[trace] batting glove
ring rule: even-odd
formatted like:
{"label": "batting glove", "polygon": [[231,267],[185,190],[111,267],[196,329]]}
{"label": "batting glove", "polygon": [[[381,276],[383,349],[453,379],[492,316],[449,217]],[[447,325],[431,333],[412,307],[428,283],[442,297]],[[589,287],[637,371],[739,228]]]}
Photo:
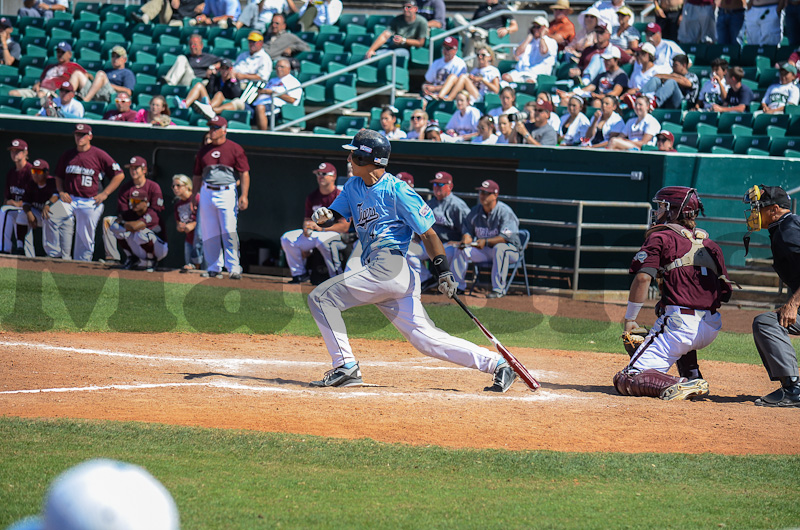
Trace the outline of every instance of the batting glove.
{"label": "batting glove", "polygon": [[314,211],[311,218],[313,222],[319,225],[325,224],[333,218],[333,212],[326,207],[322,207]]}
{"label": "batting glove", "polygon": [[449,298],[453,298],[457,291],[457,284],[451,271],[447,271],[440,274],[438,280],[439,284],[438,287],[439,292],[446,295]]}

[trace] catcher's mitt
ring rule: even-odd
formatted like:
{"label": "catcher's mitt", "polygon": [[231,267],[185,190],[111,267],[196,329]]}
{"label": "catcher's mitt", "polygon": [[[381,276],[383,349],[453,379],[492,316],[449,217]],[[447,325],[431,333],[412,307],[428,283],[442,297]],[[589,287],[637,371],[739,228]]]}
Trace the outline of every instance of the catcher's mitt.
{"label": "catcher's mitt", "polygon": [[630,357],[632,357],[639,346],[643,343],[649,331],[645,328],[640,326],[632,330],[624,332],[621,336],[624,348]]}

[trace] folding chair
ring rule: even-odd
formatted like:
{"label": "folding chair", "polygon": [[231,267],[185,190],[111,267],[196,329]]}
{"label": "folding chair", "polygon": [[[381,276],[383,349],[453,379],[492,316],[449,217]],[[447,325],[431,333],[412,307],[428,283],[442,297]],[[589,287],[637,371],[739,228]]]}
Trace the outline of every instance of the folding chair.
{"label": "folding chair", "polygon": [[[521,270],[523,276],[527,294],[529,296],[531,295],[525,259],[525,252],[530,240],[530,231],[526,229],[519,229],[518,236],[520,241],[521,247],[517,261],[510,265],[507,279],[503,291],[503,295],[506,295],[518,271]],[[493,263],[482,263],[480,264],[473,264],[473,281],[468,292],[472,293],[478,281],[480,266],[487,267],[490,271]]]}

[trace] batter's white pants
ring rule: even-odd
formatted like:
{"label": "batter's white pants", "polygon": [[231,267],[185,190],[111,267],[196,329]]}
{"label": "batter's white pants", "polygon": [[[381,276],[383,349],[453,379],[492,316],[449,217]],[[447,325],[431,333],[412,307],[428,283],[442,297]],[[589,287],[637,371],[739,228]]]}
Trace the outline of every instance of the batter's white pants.
{"label": "batter's white pants", "polygon": [[350,308],[373,303],[391,322],[411,344],[423,354],[487,373],[493,373],[500,358],[498,354],[459,338],[454,337],[436,327],[427,314],[420,300],[419,278],[410,268],[404,256],[385,250],[372,253],[367,264],[358,266],[324,282],[315,288],[307,298],[310,311],[320,330],[335,368],[356,360],[353,354],[341,313]]}
{"label": "batter's white pants", "polygon": [[[422,263],[429,258],[422,244],[412,241],[409,246],[406,258],[412,268],[418,275],[422,283],[426,282],[433,276],[428,268]],[[444,247],[448,264],[452,264],[455,253],[458,246],[445,242]]]}
{"label": "batter's white pants", "polygon": [[745,31],[748,44],[769,45],[778,45],[782,39],[782,19],[783,13],[777,14],[777,5],[768,5],[770,6],[752,7],[745,12]]}
{"label": "batter's white pants", "polygon": [[357,268],[361,266],[361,257],[363,250],[361,245],[360,240],[356,240],[353,246],[352,251],[349,257],[345,268],[345,272]]}
{"label": "batter's white pants", "polygon": [[[167,255],[168,251],[168,245],[150,229],[146,228],[138,231],[132,232],[126,230],[123,225],[115,221],[110,226],[109,230],[117,240],[125,240],[130,248],[132,254],[143,261],[148,260],[154,260],[159,261]],[[153,243],[153,251],[145,250],[142,246],[148,243]]]}
{"label": "batter's white pants", "polygon": [[[43,219],[41,210],[32,207],[31,210],[37,222],[37,226],[41,227],[44,251],[48,257],[57,258],[64,256],[70,259],[74,229],[74,221],[71,217],[53,215],[51,210],[51,214],[48,219]],[[23,216],[17,216],[17,224],[28,226],[28,230],[24,242],[25,256],[32,257],[36,256],[34,244],[33,229],[28,225],[27,215]]]}
{"label": "batter's white pants", "polygon": [[95,243],[95,235],[97,226],[104,209],[104,205],[95,203],[94,199],[71,196],[72,203],[63,203],[65,210],[69,216],[74,218],[75,230],[76,235],[75,240],[74,259],[81,261],[92,261]]}
{"label": "batter's white pants", "polygon": [[205,259],[208,264],[208,272],[222,272],[223,265],[232,274],[242,272],[239,256],[239,243],[237,231],[237,193],[234,185],[228,185],[227,189],[217,190],[211,190],[204,184],[200,191],[197,217],[202,225],[203,248]]}
{"label": "batter's white pants", "polygon": [[[0,209],[0,222],[2,225],[0,228],[0,233],[2,233],[2,245],[0,248],[0,252],[9,253],[13,252],[14,248],[12,240],[12,234],[15,238],[15,232],[17,224],[27,224],[27,217],[23,210],[19,207],[4,205]],[[21,246],[21,242],[17,241],[17,249]]]}
{"label": "batter's white pants", "polygon": [[341,234],[334,232],[323,232],[317,231],[311,232],[309,236],[305,236],[302,229],[285,232],[281,237],[280,241],[292,276],[300,276],[307,273],[303,254],[316,248],[322,256],[331,277],[341,273],[341,263],[339,255],[339,245],[334,244],[341,241]]}
{"label": "batter's white pants", "polygon": [[505,243],[501,243],[491,247],[480,248],[468,246],[462,249],[457,249],[452,267],[453,274],[459,289],[466,290],[466,275],[469,263],[492,263],[491,281],[493,290],[499,291],[504,289],[507,280],[509,265],[516,262],[519,258],[519,252],[512,246]]}
{"label": "batter's white pants", "polygon": [[628,367],[640,371],[654,369],[666,373],[678,359],[690,351],[704,348],[711,344],[717,336],[721,328],[721,316],[719,312],[713,314],[709,311],[693,310],[676,306],[667,306],[665,313],[658,318],[644,341],[631,358]]}

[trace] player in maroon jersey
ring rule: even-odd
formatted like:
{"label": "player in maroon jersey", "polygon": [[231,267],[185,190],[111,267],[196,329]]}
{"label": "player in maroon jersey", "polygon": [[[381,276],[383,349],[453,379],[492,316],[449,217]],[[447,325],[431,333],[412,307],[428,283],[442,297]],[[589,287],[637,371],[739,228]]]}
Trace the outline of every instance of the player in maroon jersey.
{"label": "player in maroon jersey", "polygon": [[45,254],[54,258],[69,257],[71,253],[74,225],[71,218],[65,215],[63,207],[56,207],[59,199],[55,181],[49,174],[49,165],[44,159],[37,159],[32,163],[31,174],[32,178],[24,193],[22,209],[26,217],[23,223],[19,217],[17,221],[19,228],[24,228],[29,234],[24,238],[25,244],[24,248],[26,256],[31,257],[36,256],[32,232],[37,228],[42,227],[42,237]]}
{"label": "player in maroon jersey", "polygon": [[[31,179],[30,173],[31,165],[28,161],[28,145],[24,140],[14,139],[8,149],[14,166],[8,171],[6,178],[6,185],[3,205],[0,209],[0,235],[3,239],[0,243],[0,253],[13,253],[12,236],[18,224],[17,217],[24,221],[27,219],[22,210],[22,197],[27,186]],[[17,251],[21,252],[23,248],[22,238],[17,236]]]}

